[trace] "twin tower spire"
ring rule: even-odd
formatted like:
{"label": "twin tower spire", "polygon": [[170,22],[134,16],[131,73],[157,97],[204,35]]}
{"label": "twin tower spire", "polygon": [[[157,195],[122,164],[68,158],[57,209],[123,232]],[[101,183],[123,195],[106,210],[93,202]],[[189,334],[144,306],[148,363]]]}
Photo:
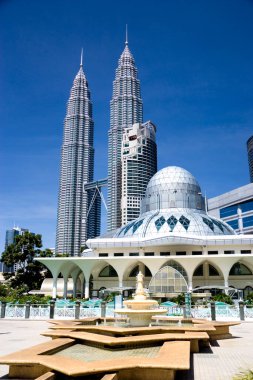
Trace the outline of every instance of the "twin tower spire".
{"label": "twin tower spire", "polygon": [[[94,152],[93,143],[94,125],[92,117],[92,106],[88,84],[83,70],[79,70],[74,80],[67,106],[67,111],[64,123],[64,131],[61,160],[60,184],[59,188],[56,242],[56,253],[78,256],[85,245],[86,239],[95,237],[100,234],[100,201],[99,196],[93,201],[95,190],[83,192],[83,184],[93,182],[94,166]],[[110,127],[108,133],[108,194],[107,203],[108,207],[107,226],[108,232],[121,226],[121,147],[123,130],[137,123],[143,123],[143,106],[141,97],[140,84],[134,59],[128,47],[128,31],[126,25],[126,33],[125,48],[119,59],[113,83],[113,93],[110,105]],[[83,49],[81,49],[80,68],[83,68]]]}

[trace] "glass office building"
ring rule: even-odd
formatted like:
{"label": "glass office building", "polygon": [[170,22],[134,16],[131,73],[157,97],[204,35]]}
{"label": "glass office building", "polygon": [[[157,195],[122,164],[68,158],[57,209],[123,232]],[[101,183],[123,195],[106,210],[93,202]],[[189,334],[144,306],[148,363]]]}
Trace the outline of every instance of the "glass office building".
{"label": "glass office building", "polygon": [[75,256],[79,255],[82,247],[84,247],[87,239],[99,235],[100,231],[100,208],[95,205],[92,210],[89,210],[92,194],[89,192],[83,192],[83,184],[93,181],[94,165],[94,159],[93,136],[94,125],[92,117],[92,104],[90,98],[90,92],[86,78],[83,70],[82,59],[81,60],[80,68],[74,80],[67,106],[67,112],[64,123],[64,133],[61,157],[61,163],[60,182],[58,200],[57,230],[56,235],[56,253],[67,254]]}
{"label": "glass office building", "polygon": [[122,156],[121,160],[122,166],[122,197],[121,201],[122,213],[122,226],[139,216],[141,200],[144,197],[147,185],[152,176],[157,172],[157,157],[156,134],[156,126],[150,121],[143,124],[137,123],[129,128],[125,128],[123,132],[122,147]]}
{"label": "glass office building", "polygon": [[137,70],[133,56],[130,51],[128,45],[128,41],[126,41],[124,50],[120,57],[116,71],[116,75],[113,84],[113,93],[110,105],[110,128],[108,134],[108,203],[107,228],[108,232],[121,226],[122,219],[121,214],[121,202],[122,190],[121,179],[122,175],[121,158],[121,152],[122,136],[124,128],[130,128],[135,123],[142,123],[143,119],[143,108],[140,89],[140,82],[137,76]]}
{"label": "glass office building", "polygon": [[[14,243],[15,241],[15,237],[29,231],[28,229],[17,227],[13,227],[12,229],[6,230],[5,241],[5,249],[10,245]],[[4,263],[0,263],[0,271],[3,272],[13,272],[17,270],[18,268],[18,264],[15,264],[15,265],[11,267],[7,267]]]}
{"label": "glass office building", "polygon": [[229,192],[208,200],[208,210],[210,214],[216,217],[219,217],[232,227],[237,233],[242,234],[253,234],[253,183],[252,183],[233,190]]}

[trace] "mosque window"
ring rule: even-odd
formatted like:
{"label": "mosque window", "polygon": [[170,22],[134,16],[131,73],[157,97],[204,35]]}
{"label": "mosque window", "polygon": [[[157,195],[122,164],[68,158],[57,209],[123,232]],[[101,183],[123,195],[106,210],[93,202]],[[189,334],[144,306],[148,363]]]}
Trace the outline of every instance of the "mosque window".
{"label": "mosque window", "polygon": [[188,280],[188,277],[186,272],[184,268],[179,263],[174,261],[175,260],[170,260],[163,266],[169,266],[175,269],[184,276],[185,279]]}
{"label": "mosque window", "polygon": [[173,215],[167,219],[167,222],[170,228],[170,232],[174,232],[173,231],[178,221]]}
{"label": "mosque window", "polygon": [[134,224],[134,222],[133,222],[129,224],[125,227],[124,232],[124,236],[128,231]]}
{"label": "mosque window", "polygon": [[241,254],[251,254],[251,250],[241,250]]}
{"label": "mosque window", "polygon": [[187,284],[186,280],[181,273],[174,268],[169,266],[165,266],[160,269],[155,275],[152,279],[149,285],[149,291],[152,293],[183,293],[187,291]]}
{"label": "mosque window", "polygon": [[202,217],[204,223],[213,231],[214,231],[214,226],[212,221],[204,217]]}
{"label": "mosque window", "polygon": [[229,275],[236,275],[234,276],[241,275],[252,275],[252,273],[250,269],[245,265],[241,263],[235,263],[232,267],[229,273]]}
{"label": "mosque window", "polygon": [[219,272],[218,271],[213,265],[209,264],[209,276],[219,276]]}
{"label": "mosque window", "polygon": [[224,254],[233,254],[236,252],[233,250],[224,250]]}
{"label": "mosque window", "polygon": [[224,229],[222,223],[213,219],[211,219],[214,225],[215,224],[223,233],[224,231]]}
{"label": "mosque window", "polygon": [[185,229],[187,232],[190,222],[190,220],[186,218],[186,217],[182,215],[179,220],[179,221],[181,224]]}
{"label": "mosque window", "polygon": [[130,251],[129,256],[139,256],[139,252],[131,252]]}
{"label": "mosque window", "polygon": [[160,256],[169,256],[170,254],[170,252],[160,252]]}
{"label": "mosque window", "polygon": [[218,255],[218,251],[208,251],[208,255]]}
{"label": "mosque window", "polygon": [[192,251],[192,255],[202,255],[202,251]]}
{"label": "mosque window", "polygon": [[116,257],[123,256],[125,255],[122,253],[114,253],[115,258]]}
{"label": "mosque window", "polygon": [[135,233],[138,228],[142,225],[143,221],[143,220],[144,219],[140,220],[134,224],[133,229],[133,233]]}
{"label": "mosque window", "polygon": [[108,253],[99,253],[99,257],[108,257]]}
{"label": "mosque window", "polygon": [[162,215],[160,218],[155,221],[155,226],[156,224],[157,231],[159,231],[161,227],[162,227],[165,222],[165,219]]}
{"label": "mosque window", "polygon": [[154,256],[154,252],[145,252],[144,255],[147,256]]}
{"label": "mosque window", "polygon": [[[138,264],[137,266],[133,268],[129,275],[129,277],[136,277],[138,274],[140,270]],[[152,276],[151,272],[147,266],[145,266],[144,269],[144,276],[147,277],[152,277]]]}
{"label": "mosque window", "polygon": [[99,277],[118,277],[116,270],[110,265],[107,265],[107,266],[103,268],[99,274]]}
{"label": "mosque window", "polygon": [[203,268],[203,264],[201,265],[199,265],[195,270],[193,274],[193,276],[203,276],[204,271]]}

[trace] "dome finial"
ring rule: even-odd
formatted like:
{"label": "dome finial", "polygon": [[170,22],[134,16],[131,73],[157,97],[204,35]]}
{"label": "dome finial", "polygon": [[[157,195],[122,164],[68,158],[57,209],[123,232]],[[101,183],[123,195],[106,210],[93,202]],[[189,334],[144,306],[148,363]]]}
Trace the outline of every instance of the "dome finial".
{"label": "dome finial", "polygon": [[128,26],[126,23],[126,36],[125,45],[128,45]]}
{"label": "dome finial", "polygon": [[81,50],[80,66],[81,67],[83,67],[83,47]]}

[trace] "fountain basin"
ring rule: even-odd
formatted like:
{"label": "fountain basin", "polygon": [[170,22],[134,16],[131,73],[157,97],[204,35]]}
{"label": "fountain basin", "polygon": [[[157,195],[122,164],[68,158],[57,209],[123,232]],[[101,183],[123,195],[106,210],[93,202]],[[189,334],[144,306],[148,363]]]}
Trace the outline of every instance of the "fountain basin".
{"label": "fountain basin", "polygon": [[127,300],[122,303],[126,308],[115,310],[116,314],[125,315],[129,318],[129,322],[130,326],[149,326],[151,322],[153,316],[158,315],[156,316],[167,314],[167,309],[165,308],[160,309],[156,300],[148,299],[139,297],[135,297],[135,299],[131,300]]}
{"label": "fountain basin", "polygon": [[158,309],[158,302],[155,300],[147,299],[143,300],[135,299],[133,300],[127,300],[123,302],[123,304],[126,308],[134,310],[140,310],[144,309],[144,304],[145,306],[145,310],[153,309]]}
{"label": "fountain basin", "polygon": [[[160,308],[154,309],[138,309],[125,308],[121,309],[116,309],[115,312],[116,313],[120,315],[125,315],[129,318],[129,322],[130,326],[140,327],[149,326],[153,317],[157,315],[163,315],[167,314],[167,309],[158,309]],[[143,308],[143,303],[142,306]]]}
{"label": "fountain basin", "polygon": [[140,271],[136,277],[137,281],[136,286],[136,292],[133,299],[124,301],[123,304],[125,307],[121,309],[114,310],[114,312],[120,315],[125,315],[128,317],[130,326],[149,326],[151,323],[151,318],[156,315],[167,314],[167,309],[163,308],[159,308],[158,302],[152,299],[148,299],[143,287],[143,280],[144,276]]}

